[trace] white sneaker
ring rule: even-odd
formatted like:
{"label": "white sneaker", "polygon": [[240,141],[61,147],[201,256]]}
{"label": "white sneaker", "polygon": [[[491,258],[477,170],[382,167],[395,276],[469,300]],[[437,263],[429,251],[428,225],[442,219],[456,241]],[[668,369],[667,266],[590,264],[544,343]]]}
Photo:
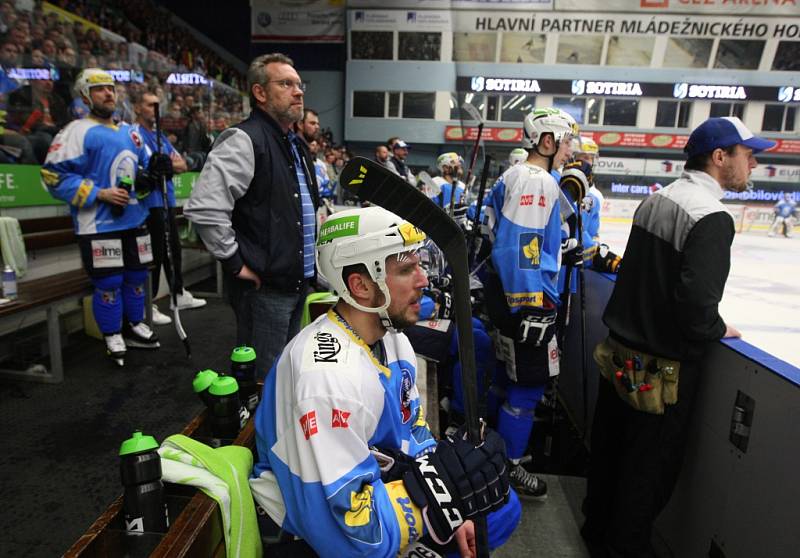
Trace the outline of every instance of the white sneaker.
{"label": "white sneaker", "polygon": [[[205,306],[208,302],[204,299],[196,298],[188,291],[184,289],[182,292],[177,295],[178,309],[190,309],[199,308]],[[171,300],[169,308],[174,309],[174,304]]]}
{"label": "white sneaker", "polygon": [[158,326],[163,325],[167,325],[172,323],[172,319],[167,315],[161,312],[160,311],[156,304],[152,304],[152,324]]}

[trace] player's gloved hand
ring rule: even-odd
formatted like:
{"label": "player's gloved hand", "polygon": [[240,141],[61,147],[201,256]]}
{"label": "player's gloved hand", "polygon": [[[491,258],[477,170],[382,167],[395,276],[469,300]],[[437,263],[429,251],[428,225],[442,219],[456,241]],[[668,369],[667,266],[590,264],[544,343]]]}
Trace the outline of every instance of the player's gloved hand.
{"label": "player's gloved hand", "polygon": [[156,175],[155,175],[147,169],[139,167],[136,174],[134,185],[135,194],[138,199],[142,199],[148,195],[153,191],[160,189],[160,181]]}
{"label": "player's gloved hand", "polygon": [[612,252],[607,244],[600,244],[595,254],[592,262],[592,266],[599,271],[610,273],[618,273],[622,261],[622,257]]}
{"label": "player's gloved hand", "polygon": [[149,160],[147,170],[158,179],[163,178],[169,180],[174,176],[174,172],[172,160],[168,155],[161,153],[153,153]]}
{"label": "player's gloved hand", "polygon": [[452,277],[449,273],[445,273],[435,277],[430,278],[431,284],[435,287],[441,289],[445,289],[449,287],[452,283]]}
{"label": "player's gloved hand", "polygon": [[451,293],[434,288],[430,288],[426,290],[426,292],[436,305],[436,310],[433,317],[439,319],[451,319],[453,315],[453,302]]}
{"label": "player's gloved hand", "polygon": [[487,514],[500,508],[506,503],[509,492],[508,472],[506,466],[506,456],[505,443],[496,432],[486,428],[483,442],[477,447],[467,440],[464,429],[458,431],[454,437],[441,440],[436,447],[436,451],[416,458],[411,469],[404,474],[403,482],[413,502],[422,509],[424,521],[433,539],[439,544],[446,544],[452,537],[455,531],[466,519]]}
{"label": "player's gloved hand", "polygon": [[583,247],[579,244],[577,239],[573,238],[567,238],[561,243],[562,261],[562,265],[568,265],[574,267],[578,267],[582,265],[583,261]]}

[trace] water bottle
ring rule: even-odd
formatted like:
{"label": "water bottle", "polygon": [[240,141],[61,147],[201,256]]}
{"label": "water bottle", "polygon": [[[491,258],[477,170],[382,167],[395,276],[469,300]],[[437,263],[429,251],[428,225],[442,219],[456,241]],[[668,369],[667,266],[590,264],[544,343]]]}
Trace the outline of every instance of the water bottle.
{"label": "water bottle", "polygon": [[193,391],[198,394],[198,395],[205,405],[210,409],[212,404],[213,399],[209,392],[209,389],[214,380],[219,376],[214,370],[207,369],[197,373],[192,383]]}
{"label": "water bottle", "polygon": [[258,387],[255,377],[256,370],[255,365],[256,354],[253,348],[246,346],[241,346],[233,349],[231,356],[231,375],[236,378],[239,388],[241,401],[250,413],[253,413],[258,405],[259,400]]}
{"label": "water bottle", "polygon": [[169,520],[163,485],[161,479],[162,473],[160,456],[157,452],[158,444],[152,436],[144,435],[139,431],[135,431],[131,438],[123,442],[119,450],[121,479],[124,487],[123,510],[126,530],[130,535],[148,532],[166,533],[169,524]]}
{"label": "water bottle", "polygon": [[[129,193],[129,195],[133,187],[133,180],[129,177],[121,177],[118,182],[117,187],[125,189]],[[120,206],[112,203],[111,208],[112,215],[115,217],[120,217],[124,212],[126,206]]]}
{"label": "water bottle", "polygon": [[2,280],[3,296],[8,299],[17,299],[17,287],[16,274],[14,269],[11,265],[7,264],[4,267],[2,275]]}
{"label": "water bottle", "polygon": [[210,412],[210,417],[212,436],[216,438],[235,439],[249,417],[249,413],[242,405],[240,400],[238,384],[235,378],[231,376],[220,376],[213,380],[208,390],[211,399]]}

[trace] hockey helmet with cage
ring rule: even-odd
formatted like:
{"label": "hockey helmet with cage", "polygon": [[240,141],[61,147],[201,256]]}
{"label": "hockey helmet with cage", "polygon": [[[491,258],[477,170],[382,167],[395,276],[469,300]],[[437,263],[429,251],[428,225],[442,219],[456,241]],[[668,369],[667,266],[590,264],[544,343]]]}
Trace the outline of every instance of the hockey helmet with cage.
{"label": "hockey helmet with cage", "polygon": [[523,133],[522,148],[531,149],[538,145],[542,136],[547,133],[552,133],[557,144],[565,139],[570,141],[574,137],[578,136],[579,128],[575,120],[569,113],[557,108],[546,107],[535,109],[525,117],[523,124]]}
{"label": "hockey helmet with cage", "polygon": [[529,154],[525,149],[521,148],[515,148],[510,152],[509,157],[509,163],[513,166],[527,160]]}
{"label": "hockey helmet with cage", "polygon": [[437,159],[436,164],[437,169],[442,173],[446,172],[444,171],[445,167],[449,167],[451,171],[457,168],[460,164],[459,159],[460,159],[458,154],[454,152],[449,152],[440,155]]}
{"label": "hockey helmet with cage", "polygon": [[[378,314],[382,323],[388,330],[395,331],[387,310],[392,301],[386,282],[386,258],[417,250],[424,245],[426,235],[409,222],[378,206],[340,211],[332,215],[320,228],[317,244],[317,268],[330,285],[334,293],[359,310]],[[361,263],[384,295],[384,303],[378,307],[366,307],[355,301],[348,288],[343,272],[346,267]]]}

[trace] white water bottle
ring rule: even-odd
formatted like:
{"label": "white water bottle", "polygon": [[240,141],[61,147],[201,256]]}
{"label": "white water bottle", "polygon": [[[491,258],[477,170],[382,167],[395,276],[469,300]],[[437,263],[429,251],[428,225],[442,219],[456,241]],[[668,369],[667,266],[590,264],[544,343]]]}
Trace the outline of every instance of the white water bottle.
{"label": "white water bottle", "polygon": [[2,273],[2,278],[3,296],[8,299],[17,299],[17,285],[15,269],[8,264],[6,264]]}

